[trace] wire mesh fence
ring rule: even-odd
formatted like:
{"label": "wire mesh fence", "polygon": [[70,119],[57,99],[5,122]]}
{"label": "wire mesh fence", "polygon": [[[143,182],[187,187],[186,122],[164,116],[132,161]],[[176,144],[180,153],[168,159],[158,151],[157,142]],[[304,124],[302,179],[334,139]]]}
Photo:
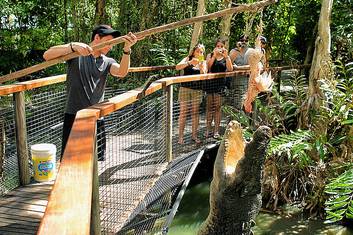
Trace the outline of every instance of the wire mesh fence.
{"label": "wire mesh fence", "polygon": [[[100,163],[100,191],[102,228],[105,234],[115,233],[122,234],[156,234],[160,233],[166,217],[172,208],[181,185],[188,174],[194,162],[196,154],[205,145],[218,140],[215,136],[205,137],[205,133],[207,129],[207,112],[216,112],[216,107],[221,112],[221,106],[225,104],[230,105],[239,104],[235,108],[241,109],[242,98],[247,90],[247,76],[229,79],[229,85],[220,89],[216,86],[218,82],[208,83],[199,82],[199,89],[191,89],[179,84],[174,87],[172,135],[173,151],[173,160],[167,167],[160,176],[154,172],[166,163],[166,138],[165,134],[166,128],[166,96],[156,96],[159,98],[149,98],[138,104],[132,105],[114,113],[106,118],[107,128],[107,151],[108,163]],[[228,118],[220,113],[219,126],[219,135],[223,134]],[[212,104],[207,103],[207,96],[218,96],[219,100],[218,107]],[[215,121],[213,118],[210,129],[214,130]],[[114,167],[110,166],[112,160],[116,162]],[[111,183],[107,187],[107,182]]]}
{"label": "wire mesh fence", "polygon": [[[157,233],[163,226],[165,216],[169,213],[181,185],[189,172],[194,161],[193,154],[208,143],[218,141],[228,120],[220,108],[225,104],[232,105],[240,110],[243,96],[247,88],[247,76],[231,78],[220,78],[214,81],[198,81],[195,88],[184,84],[174,85],[172,136],[173,160],[168,166],[166,158],[167,154],[166,144],[167,134],[167,96],[161,91],[114,112],[98,121],[97,146],[98,157],[99,189],[101,216],[101,225],[103,234],[117,233],[122,234],[133,232],[134,234]],[[30,93],[26,96],[26,110],[28,145],[39,143],[54,143],[57,147],[57,161],[61,152],[61,139],[64,109],[66,100],[64,88],[51,91],[44,90],[40,92]],[[14,109],[12,103],[12,97],[1,97],[0,122],[0,185],[0,195],[4,194],[19,185],[16,149],[14,115]],[[123,90],[107,87],[105,95],[106,99],[123,92]]]}
{"label": "wire mesh fence", "polygon": [[233,107],[237,111],[241,112],[243,99],[247,89],[248,83],[248,75],[235,75],[234,77],[220,78],[208,81],[200,81],[192,88],[188,87],[189,85],[180,84],[176,86],[173,107],[173,156],[176,157],[182,153],[189,152],[203,145],[220,140],[223,134],[229,118],[222,110],[225,105]]}
{"label": "wire mesh fence", "polygon": [[[99,161],[99,181],[100,185],[99,189],[101,213],[101,224],[104,234],[110,234],[119,231],[123,225],[128,219],[133,211],[144,197],[161,174],[166,165],[166,151],[165,106],[166,98],[164,94],[155,98],[151,97],[147,97],[141,101],[126,107],[104,118],[105,126],[106,152],[103,155],[104,146],[98,146],[98,156],[104,156],[104,161]],[[97,142],[103,142],[101,136],[97,136],[98,138]]]}
{"label": "wire mesh fence", "polygon": [[66,91],[62,88],[54,91],[35,92],[35,94],[28,96],[30,97],[26,103],[26,112],[27,134],[27,139],[29,147],[32,145],[40,143],[49,143],[54,144],[57,148],[56,160],[58,161],[60,157],[61,147],[61,140],[63,120],[64,114],[64,110],[66,98]]}
{"label": "wire mesh fence", "polygon": [[[44,89],[40,89],[26,92],[25,101],[27,131],[28,151],[31,145],[41,143],[50,143],[55,145],[57,149],[56,160],[59,161],[61,150],[61,143],[64,111],[66,99],[66,92],[63,86],[59,86],[52,90]],[[1,106],[0,111],[0,196],[7,193],[20,185],[17,153],[16,144],[15,115],[15,109],[13,103],[13,95],[9,96],[0,96],[0,102]],[[124,92],[122,89],[115,89],[108,87],[106,91],[106,99]],[[30,173],[33,174],[32,162],[30,158],[30,151],[29,154]]]}
{"label": "wire mesh fence", "polygon": [[195,162],[198,155],[198,151],[194,151],[190,153],[182,155],[172,161],[155,184],[149,191],[142,202],[140,202],[131,215],[130,218],[123,228],[117,234],[161,234],[162,229],[165,229],[166,219],[177,199],[178,193],[182,184],[189,173],[191,168]]}
{"label": "wire mesh fence", "polygon": [[19,180],[18,163],[17,156],[15,135],[14,108],[12,101],[12,97],[0,97],[1,106],[0,113],[0,139],[1,148],[0,157],[0,196],[5,194],[15,188],[19,185]]}

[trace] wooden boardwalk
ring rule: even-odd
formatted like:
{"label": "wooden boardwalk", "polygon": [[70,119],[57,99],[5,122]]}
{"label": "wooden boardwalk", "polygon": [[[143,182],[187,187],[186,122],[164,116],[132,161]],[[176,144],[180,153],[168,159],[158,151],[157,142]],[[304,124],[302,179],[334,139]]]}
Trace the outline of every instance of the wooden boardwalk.
{"label": "wooden boardwalk", "polygon": [[[102,162],[98,162],[98,170],[100,185],[101,226],[104,234],[113,234],[120,230],[124,224],[128,221],[130,215],[153,186],[167,166],[167,162],[165,162],[165,150],[157,148],[153,139],[148,136],[139,134],[121,136],[110,135],[107,140],[107,146],[106,159]],[[0,235],[25,234],[36,234],[39,227],[40,221],[44,214],[50,192],[53,182],[46,183],[37,183],[15,189],[6,195],[0,198]],[[179,146],[177,143],[177,136],[173,136],[174,150],[173,154],[176,158],[179,154],[190,152],[200,147],[194,143],[190,143],[187,139],[190,139],[190,126],[185,129],[187,145]],[[202,145],[206,144],[213,141],[204,139]],[[177,133],[177,127],[174,127],[173,133]],[[200,129],[200,136],[202,132]]]}
{"label": "wooden boardwalk", "polygon": [[27,186],[18,188],[10,192],[6,195],[0,198],[0,235],[36,234],[40,223],[41,218],[43,217],[47,202],[53,182],[47,182],[45,183],[39,183],[31,184]]}

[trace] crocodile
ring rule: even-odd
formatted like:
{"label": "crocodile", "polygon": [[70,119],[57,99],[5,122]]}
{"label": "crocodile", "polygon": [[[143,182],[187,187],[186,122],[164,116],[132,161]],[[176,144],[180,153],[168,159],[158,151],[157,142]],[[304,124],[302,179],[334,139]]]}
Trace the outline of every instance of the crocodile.
{"label": "crocodile", "polygon": [[248,144],[244,140],[241,125],[235,121],[231,121],[228,125],[224,136],[219,148],[215,162],[213,175],[213,179],[210,186],[210,210],[207,218],[200,228],[198,235],[245,235],[252,234],[251,228],[254,224],[254,220],[261,207],[262,199],[262,189],[263,173],[266,149],[271,137],[271,129],[265,126],[260,126],[254,134],[252,139]]}

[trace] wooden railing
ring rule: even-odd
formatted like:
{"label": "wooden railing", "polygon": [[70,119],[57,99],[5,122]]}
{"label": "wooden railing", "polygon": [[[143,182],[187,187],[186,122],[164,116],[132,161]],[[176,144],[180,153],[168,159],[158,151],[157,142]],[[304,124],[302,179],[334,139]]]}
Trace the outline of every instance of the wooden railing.
{"label": "wooden railing", "polygon": [[[38,234],[89,234],[90,232],[94,234],[100,234],[99,206],[98,195],[98,181],[97,164],[95,150],[96,122],[98,118],[106,116],[113,112],[137,101],[142,88],[138,88],[112,98],[105,102],[92,106],[77,113],[75,120],[52,191],[51,192],[45,214],[41,222]],[[231,77],[237,74],[248,74],[248,70],[220,73],[172,77],[164,78],[152,83],[145,92],[146,96],[154,93],[159,90],[164,89],[167,94],[172,92],[171,86],[174,84],[191,81],[214,79],[222,77]],[[32,81],[9,85],[0,87],[0,95],[7,95],[13,93],[20,94],[27,90],[62,82],[66,80],[66,75],[60,75],[54,77],[39,79]],[[174,66],[156,66],[158,67],[131,68],[130,72],[149,71],[174,68]],[[270,68],[275,71],[293,68],[292,66]],[[303,65],[294,67],[299,69],[311,66],[309,65]],[[20,157],[23,159],[28,159],[28,155]],[[172,95],[166,95],[171,99]],[[17,131],[25,131],[23,129]]]}
{"label": "wooden railing", "polygon": [[[99,207],[95,201],[99,196],[93,192],[98,192],[97,185],[93,188],[93,182],[98,180],[98,176],[97,171],[93,167],[96,157],[94,153],[95,133],[95,121],[99,118],[107,115],[137,101],[141,89],[135,89],[114,97],[105,102],[90,107],[90,108],[79,111],[75,119],[74,125],[68,141],[54,186],[50,195],[46,211],[39,228],[38,234],[89,234],[91,228],[92,234],[100,234],[99,221]],[[163,88],[171,87],[174,84],[183,82],[212,79],[228,76],[230,77],[243,72],[236,71],[226,73],[186,76],[164,78],[152,83],[150,87],[146,90],[146,96],[151,94]]]}

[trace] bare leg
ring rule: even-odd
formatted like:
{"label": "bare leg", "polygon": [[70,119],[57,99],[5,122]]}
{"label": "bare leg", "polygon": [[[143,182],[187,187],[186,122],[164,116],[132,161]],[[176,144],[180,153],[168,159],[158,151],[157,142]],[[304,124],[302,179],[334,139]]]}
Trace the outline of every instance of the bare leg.
{"label": "bare leg", "polygon": [[206,131],[205,135],[206,137],[207,138],[211,130],[212,119],[213,115],[213,94],[207,94],[206,101]]}
{"label": "bare leg", "polygon": [[179,139],[178,143],[181,144],[185,143],[184,142],[183,138],[185,125],[186,121],[187,104],[188,103],[184,101],[180,101],[180,106],[179,123]]}
{"label": "bare leg", "polygon": [[192,103],[192,109],[191,113],[192,117],[192,138],[196,143],[200,143],[200,139],[199,141],[198,136],[199,116],[199,101],[197,100]]}
{"label": "bare leg", "polygon": [[215,136],[219,136],[219,130],[221,119],[221,96],[219,94],[215,94],[214,97],[214,110],[215,108],[214,115],[215,123],[214,134]]}

